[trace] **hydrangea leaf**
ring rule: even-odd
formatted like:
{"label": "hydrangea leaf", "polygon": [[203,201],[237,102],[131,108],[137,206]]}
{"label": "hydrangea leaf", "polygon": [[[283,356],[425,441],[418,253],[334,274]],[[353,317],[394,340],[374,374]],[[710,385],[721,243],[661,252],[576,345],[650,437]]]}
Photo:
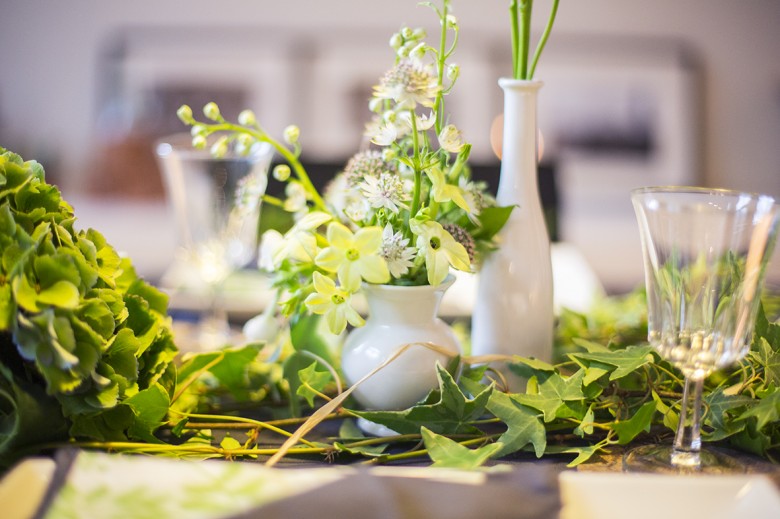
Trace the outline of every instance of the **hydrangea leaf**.
{"label": "hydrangea leaf", "polygon": [[56,282],[50,286],[41,290],[37,296],[37,302],[48,305],[64,308],[68,308],[72,309],[77,307],[80,299],[79,294],[78,287],[71,282],[62,280]]}
{"label": "hydrangea leaf", "polygon": [[11,285],[7,284],[0,284],[0,331],[8,330],[11,326],[16,309],[14,302],[12,298]]}
{"label": "hydrangea leaf", "polygon": [[154,384],[148,388],[125,400],[124,404],[130,407],[135,417],[133,424],[129,427],[128,432],[129,436],[154,443],[160,443],[153,435],[153,432],[164,423],[170,404],[170,397],[168,393],[163,387],[158,384]]}
{"label": "hydrangea leaf", "polygon": [[114,336],[116,325],[113,312],[105,302],[99,299],[93,298],[85,301],[80,305],[76,313],[80,320],[85,323],[99,336],[105,341],[107,341]]}

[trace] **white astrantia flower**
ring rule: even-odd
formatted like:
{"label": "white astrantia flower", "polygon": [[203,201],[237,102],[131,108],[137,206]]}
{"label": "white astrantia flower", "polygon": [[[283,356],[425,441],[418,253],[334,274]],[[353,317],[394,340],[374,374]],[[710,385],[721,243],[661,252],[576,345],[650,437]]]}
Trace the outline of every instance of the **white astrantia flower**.
{"label": "white astrantia flower", "polygon": [[[419,115],[415,114],[415,127],[417,131],[426,131],[433,127],[436,121],[435,113],[431,112],[427,115]],[[398,118],[397,128],[401,129],[403,134],[409,133],[412,129],[411,118],[411,111],[403,111]]]}
{"label": "white astrantia flower", "polygon": [[464,143],[461,131],[457,129],[454,125],[449,124],[442,129],[438,136],[438,140],[441,148],[451,153],[458,153],[464,148]]}
{"label": "white astrantia flower", "polygon": [[399,137],[397,129],[394,124],[390,124],[378,118],[369,122],[366,126],[364,134],[374,144],[381,146],[388,146],[394,142]]}
{"label": "white astrantia flower", "polygon": [[435,75],[429,66],[415,60],[403,59],[384,75],[379,85],[374,87],[374,96],[381,99],[389,99],[395,101],[398,109],[414,109],[418,104],[430,108],[434,106],[435,98],[440,89]]}
{"label": "white astrantia flower", "polygon": [[396,214],[399,212],[399,208],[406,208],[404,201],[405,196],[403,180],[395,174],[389,173],[383,173],[376,177],[367,177],[359,185],[361,192],[370,206],[375,209],[379,209],[384,208]]}
{"label": "white astrantia flower", "polygon": [[404,238],[402,232],[393,233],[392,225],[388,224],[383,228],[382,239],[382,246],[379,254],[386,262],[391,275],[395,278],[400,278],[407,273],[413,265],[413,261],[416,254],[416,249],[412,247],[408,247],[409,242],[409,238]]}

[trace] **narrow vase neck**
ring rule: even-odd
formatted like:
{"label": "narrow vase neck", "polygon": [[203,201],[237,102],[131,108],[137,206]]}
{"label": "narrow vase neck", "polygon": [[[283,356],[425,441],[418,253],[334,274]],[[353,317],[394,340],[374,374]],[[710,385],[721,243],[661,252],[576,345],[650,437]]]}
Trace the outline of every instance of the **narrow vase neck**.
{"label": "narrow vase neck", "polygon": [[504,93],[504,111],[501,174],[496,200],[502,205],[513,204],[524,205],[528,198],[538,198],[537,164],[538,160],[537,123],[537,103],[538,93],[543,84],[541,81],[518,80],[503,78],[498,81]]}
{"label": "narrow vase neck", "polygon": [[387,324],[392,323],[421,324],[431,322],[437,318],[440,302],[445,292],[454,280],[448,277],[443,283],[437,286],[414,286],[364,285],[364,291],[369,308],[371,321]]}

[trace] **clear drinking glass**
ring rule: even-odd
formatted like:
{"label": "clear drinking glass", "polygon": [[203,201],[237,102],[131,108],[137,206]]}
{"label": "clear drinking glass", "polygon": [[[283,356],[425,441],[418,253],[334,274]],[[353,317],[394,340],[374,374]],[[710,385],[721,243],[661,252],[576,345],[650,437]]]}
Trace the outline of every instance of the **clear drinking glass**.
{"label": "clear drinking glass", "polygon": [[226,313],[218,303],[218,294],[223,283],[233,271],[246,265],[256,258],[261,201],[267,185],[267,173],[274,151],[268,143],[256,143],[245,155],[230,151],[222,158],[214,158],[207,149],[193,149],[189,134],[182,134],[159,140],[155,149],[163,176],[168,199],[174,211],[178,237],[176,268],[194,274],[205,288],[205,313],[199,322],[198,345],[201,349],[211,349],[225,344],[229,337],[229,327]]}
{"label": "clear drinking glass", "polygon": [[679,187],[654,187],[634,190],[631,195],[639,226],[644,259],[648,309],[648,340],[664,358],[680,369],[685,379],[679,422],[673,446],[666,447],[650,445],[631,450],[623,460],[627,470],[700,470],[711,467],[715,470],[728,469],[726,458],[712,451],[701,451],[700,423],[703,380],[713,371],[737,362],[749,352],[766,264],[770,259],[777,232],[780,209],[774,197],[713,189]]}

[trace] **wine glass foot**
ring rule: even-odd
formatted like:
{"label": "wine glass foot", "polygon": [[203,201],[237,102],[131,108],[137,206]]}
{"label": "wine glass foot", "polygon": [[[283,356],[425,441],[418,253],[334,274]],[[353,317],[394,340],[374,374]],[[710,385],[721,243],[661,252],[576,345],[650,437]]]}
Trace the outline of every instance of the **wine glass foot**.
{"label": "wine glass foot", "polygon": [[686,451],[676,450],[670,445],[644,445],[628,451],[623,458],[623,471],[628,472],[683,474],[731,474],[747,472],[747,466],[736,458],[714,448],[709,448],[698,451]]}

